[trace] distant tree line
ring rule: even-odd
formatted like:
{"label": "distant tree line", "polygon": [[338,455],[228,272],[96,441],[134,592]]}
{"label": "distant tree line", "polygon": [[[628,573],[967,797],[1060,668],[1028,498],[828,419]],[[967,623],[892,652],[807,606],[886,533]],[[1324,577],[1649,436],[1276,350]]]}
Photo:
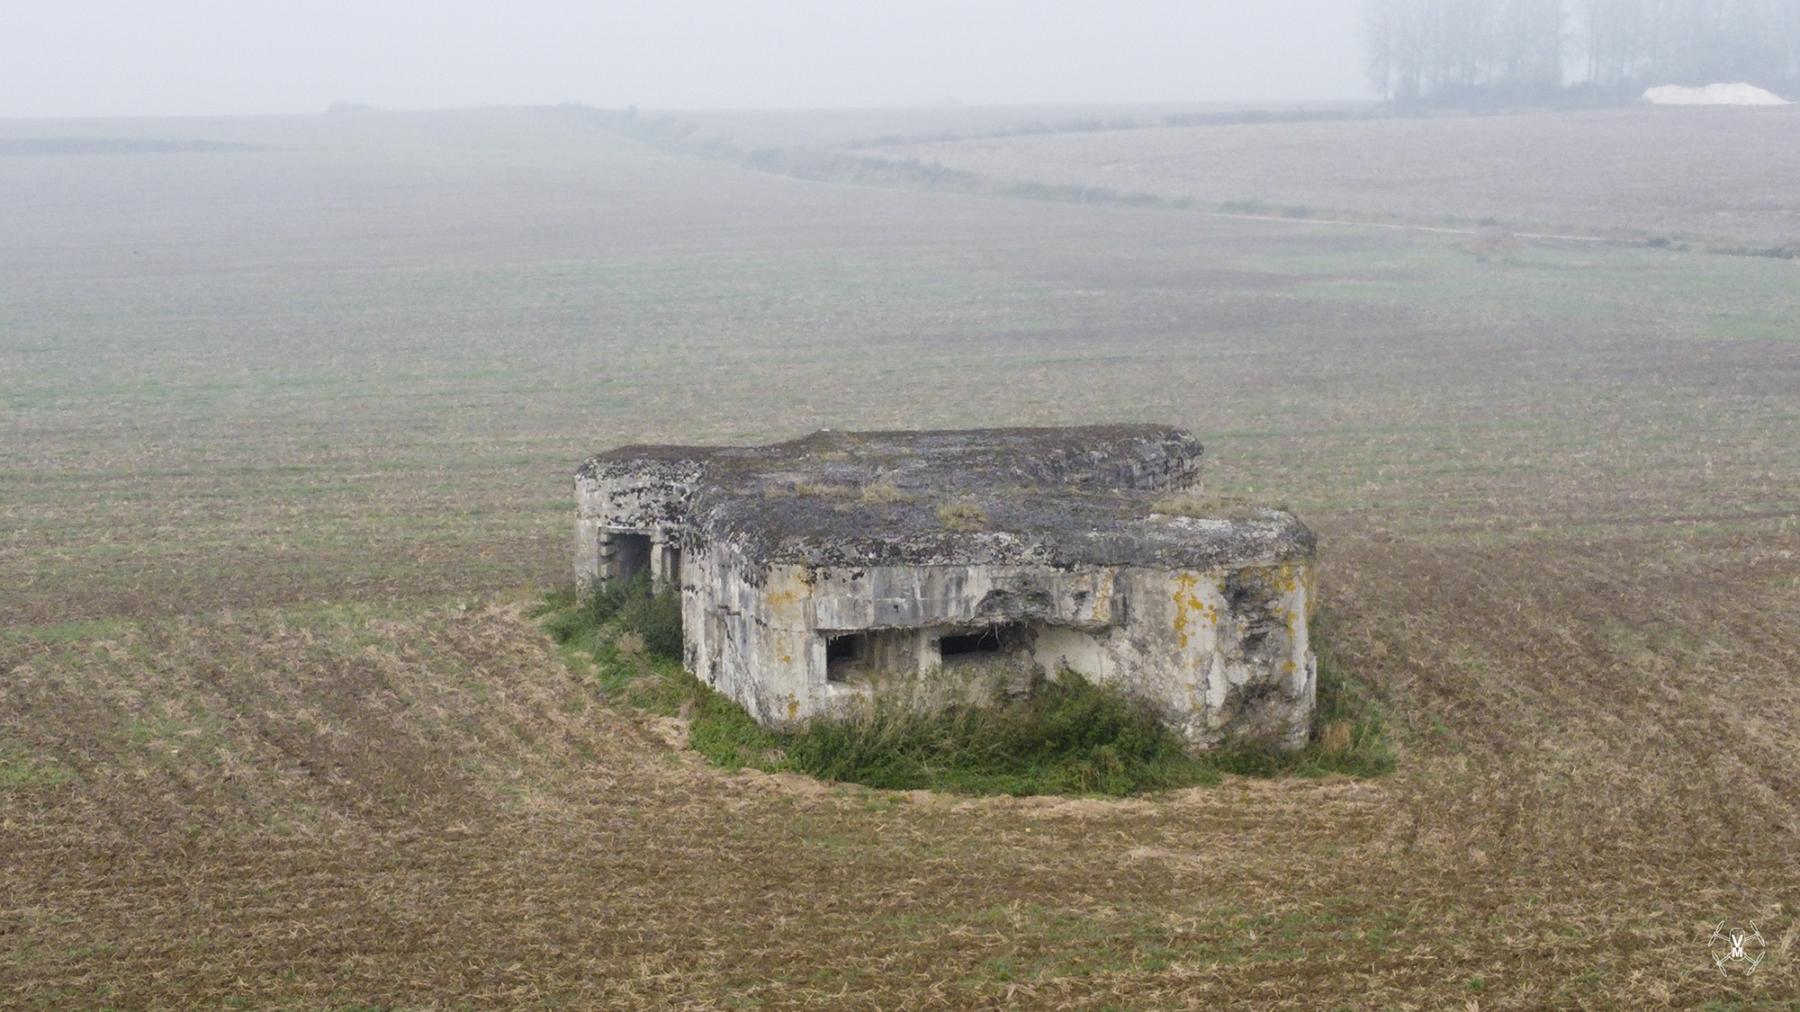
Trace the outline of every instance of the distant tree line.
{"label": "distant tree line", "polygon": [[1468,103],[1553,100],[1573,93],[1624,94],[1652,85],[1748,81],[1768,88],[1800,81],[1800,0],[1366,0],[1365,36],[1368,79],[1385,98],[1402,102]]}

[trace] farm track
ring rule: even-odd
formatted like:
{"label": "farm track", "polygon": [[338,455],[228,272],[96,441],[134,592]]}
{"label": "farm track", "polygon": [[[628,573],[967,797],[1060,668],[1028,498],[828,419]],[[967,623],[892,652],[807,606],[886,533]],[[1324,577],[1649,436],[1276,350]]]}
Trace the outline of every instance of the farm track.
{"label": "farm track", "polygon": [[[1228,220],[1378,229],[1427,234],[1473,237],[1485,234],[1479,229],[1377,222],[1329,218],[1243,214],[1215,211],[1205,212],[1208,216]],[[1513,239],[1541,242],[1611,243],[1619,241],[1605,236],[1556,234],[1524,231],[1505,233]]]}

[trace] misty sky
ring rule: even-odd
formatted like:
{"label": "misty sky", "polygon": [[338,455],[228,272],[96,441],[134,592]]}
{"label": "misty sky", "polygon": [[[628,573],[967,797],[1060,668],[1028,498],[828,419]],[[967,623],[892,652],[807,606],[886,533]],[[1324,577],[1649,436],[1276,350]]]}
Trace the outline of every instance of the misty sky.
{"label": "misty sky", "polygon": [[820,0],[487,0],[0,0],[0,117],[317,112],[336,100],[403,108],[562,102],[676,108],[820,107],[1057,102],[1289,100],[1367,97],[1360,71],[1355,0],[1121,0],[1070,2],[1015,0],[898,0],[827,2]]}

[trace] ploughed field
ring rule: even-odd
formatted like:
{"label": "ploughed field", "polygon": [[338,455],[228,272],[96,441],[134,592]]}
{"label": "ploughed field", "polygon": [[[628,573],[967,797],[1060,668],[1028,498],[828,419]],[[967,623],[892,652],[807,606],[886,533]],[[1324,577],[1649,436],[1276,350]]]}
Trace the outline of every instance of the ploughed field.
{"label": "ploughed field", "polygon": [[[1583,243],[1472,244],[1464,237],[811,182],[656,151],[560,111],[0,125],[0,922],[0,1005],[568,1005],[1481,1007],[1779,1007],[1800,989],[1800,556],[1800,277],[1791,261]],[[1380,780],[1249,780],[1121,801],[906,795],[711,767],[680,748],[681,727],[611,705],[573,674],[525,610],[568,570],[571,469],[585,452],[623,442],[774,440],[814,429],[1172,420],[1207,443],[1210,488],[1288,505],[1316,528],[1333,646],[1384,701],[1400,767]],[[1265,139],[1257,167],[1222,158],[1249,130],[1309,152],[1317,124],[1013,138],[1007,145],[1163,145],[1176,163],[1319,187],[1318,193],[1203,191],[1379,214],[1484,217],[1448,174],[1414,155],[1405,209]],[[1735,221],[1780,220],[1780,153],[1734,160],[1744,185],[1715,194]],[[1721,975],[1706,948],[1718,921],[1759,926],[1770,955],[1755,975]],[[1657,215],[1701,215],[1689,178],[1644,169],[1629,174]],[[1712,120],[1718,143],[1760,153],[1779,118]],[[1587,140],[1617,166],[1657,157],[1636,125]],[[1407,122],[1455,151],[1503,120]],[[1670,229],[1624,217],[1558,217],[1521,195],[1519,220]],[[1029,179],[1088,170],[1080,152],[1031,155]],[[1543,156],[1507,181],[1523,195],[1558,192]]]}
{"label": "ploughed field", "polygon": [[955,140],[884,145],[867,151],[891,159],[910,159],[1007,181],[1088,186],[1223,206],[1235,212],[1437,225],[1482,226],[1650,241],[1694,242],[1730,248],[1800,250],[1800,108],[1664,108],[1644,106],[1575,112],[1539,112],[1488,116],[1233,124],[994,137],[971,131]]}

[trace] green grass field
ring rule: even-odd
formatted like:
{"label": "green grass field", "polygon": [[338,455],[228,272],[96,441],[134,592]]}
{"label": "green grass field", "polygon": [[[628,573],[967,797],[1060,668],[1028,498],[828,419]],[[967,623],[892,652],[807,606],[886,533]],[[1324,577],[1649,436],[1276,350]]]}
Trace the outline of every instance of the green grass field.
{"label": "green grass field", "polygon": [[[0,1006],[729,1007],[1789,1008],[1800,987],[1800,694],[1800,273],[1792,261],[1629,246],[1525,242],[1489,252],[1456,235],[1223,219],[1193,208],[1092,205],[803,180],[651,148],[565,111],[498,111],[1,125],[0,198]],[[529,611],[568,576],[572,469],[585,453],[628,441],[764,441],[812,430],[1112,421],[1178,422],[1205,441],[1210,489],[1286,504],[1317,530],[1335,651],[1388,714],[1398,768],[1382,778],[1248,778],[1124,799],[966,797],[717,768],[687,748],[684,720],[623,705],[572,667]],[[1755,976],[1721,976],[1705,942],[1719,920],[1759,925],[1771,955]],[[1233,135],[1239,158],[1282,159]],[[1439,215],[1445,195],[1421,192],[1420,217]],[[817,131],[875,136],[838,118]]]}

